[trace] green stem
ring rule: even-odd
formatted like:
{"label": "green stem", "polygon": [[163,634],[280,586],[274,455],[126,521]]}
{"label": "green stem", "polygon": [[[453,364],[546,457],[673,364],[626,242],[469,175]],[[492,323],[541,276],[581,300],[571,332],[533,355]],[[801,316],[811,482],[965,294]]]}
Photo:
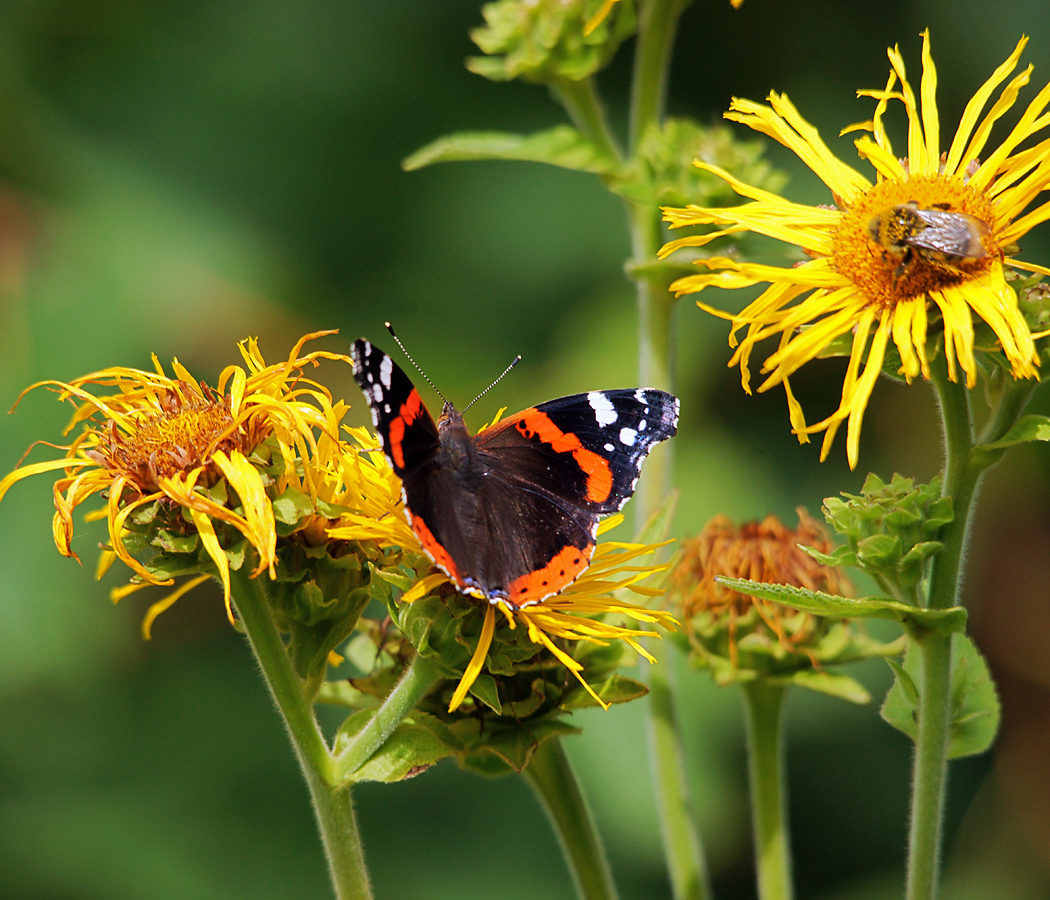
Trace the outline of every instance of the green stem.
{"label": "green stem", "polygon": [[526,778],[541,800],[552,822],[581,900],[616,900],[617,894],[606,855],[591,812],[572,767],[559,738],[553,737],[540,743],[523,772]]}
{"label": "green stem", "polygon": [[[647,723],[650,763],[656,791],[665,858],[675,900],[702,900],[711,896],[706,860],[691,801],[673,703],[670,669],[666,649],[650,670],[649,713]],[[656,205],[630,204],[629,209],[632,252],[631,269],[635,274],[638,317],[639,385],[675,391],[675,342],[672,322],[676,301],[668,289],[674,276],[650,267],[664,241],[660,210]],[[635,156],[648,130],[661,124],[664,113],[667,76],[679,15],[684,7],[680,0],[647,0],[641,7],[631,92],[629,148]],[[656,448],[647,462],[645,478],[640,481],[634,501],[638,523],[645,523],[660,506],[673,486],[673,441]]]}
{"label": "green stem", "polygon": [[960,569],[969,529],[971,507],[983,469],[971,459],[974,438],[969,393],[964,383],[951,382],[941,366],[931,366],[931,379],[937,392],[944,440],[945,465],[941,496],[951,496],[954,519],[942,531],[941,538],[944,548],[934,557],[931,567],[928,607],[941,609],[956,605],[958,591],[961,584]]}
{"label": "green stem", "polygon": [[398,683],[366,725],[340,754],[336,761],[335,773],[338,780],[351,776],[380,748],[403,720],[412,712],[419,701],[429,692],[442,676],[439,665],[431,659],[417,655],[405,671]]}
{"label": "green stem", "polygon": [[560,79],[551,84],[551,91],[554,97],[565,109],[581,134],[602,151],[615,160],[622,161],[622,153],[610,129],[604,109],[596,90],[593,79],[589,77],[581,80]]}
{"label": "green stem", "polygon": [[787,819],[785,813],[785,778],[781,737],[781,717],[785,688],[759,680],[742,684],[746,702],[749,775],[759,895],[760,900],[791,900],[793,895]]}
{"label": "green stem", "polygon": [[[935,635],[912,635],[922,662],[913,780],[906,897],[910,900],[932,900],[937,894],[950,735],[951,697],[951,637]],[[945,449],[945,472],[941,495],[952,497],[954,519],[942,531],[943,549],[934,557],[931,565],[928,599],[929,608],[942,609],[959,604],[963,579],[963,564],[977,494],[983,474],[1001,457],[1002,451],[988,452],[975,447],[969,392],[964,384],[951,382],[941,366],[934,366],[931,373],[940,408]],[[1018,419],[1036,385],[1025,382],[1005,386],[977,444],[998,440]]]}
{"label": "green stem", "polygon": [[944,799],[947,776],[947,753],[950,734],[950,695],[951,635],[931,635],[917,643],[922,662],[922,674],[919,688],[918,723],[914,763],[906,896],[907,900],[933,900],[937,891]]}
{"label": "green stem", "polygon": [[677,28],[677,23],[683,7],[679,0],[646,0],[640,11],[639,31],[633,71],[630,114],[630,149],[635,153],[649,126],[659,122],[663,116],[669,63]]}
{"label": "green stem", "polygon": [[[632,204],[630,208],[632,264],[640,274],[635,277],[637,288],[639,354],[639,377],[641,386],[673,391],[675,386],[675,367],[672,319],[675,302],[668,289],[673,276],[649,268],[663,242],[660,210],[656,205]],[[663,119],[668,69],[682,3],[677,0],[648,0],[641,6],[630,103],[630,149],[633,156],[650,127],[658,127]],[[653,513],[671,488],[673,463],[670,446],[665,445],[656,449],[648,461],[646,478],[642,480],[635,503],[642,523]]]}
{"label": "green stem", "polygon": [[[950,730],[951,635],[912,635],[922,663],[913,776],[906,896],[908,900],[932,900],[937,890]],[[969,525],[971,508],[981,473],[970,463],[974,439],[969,392],[964,384],[950,381],[943,366],[932,366],[932,381],[937,392],[944,440],[945,462],[942,496],[952,496],[954,519],[942,531],[943,548],[932,561],[927,604],[932,608],[946,608],[956,604],[961,582],[961,566]]]}
{"label": "green stem", "polygon": [[686,775],[674,708],[671,679],[670,648],[665,648],[650,669],[647,733],[660,827],[674,900],[707,900],[711,895],[704,855],[690,799],[691,795]]}
{"label": "green stem", "polygon": [[329,865],[329,869],[337,900],[371,900],[372,894],[348,787],[339,785],[333,777],[334,764],[304,691],[304,685],[294,671],[283,640],[272,617],[262,577],[252,579],[242,572],[231,572],[234,605],[268,687],[283,718],[309,789]]}

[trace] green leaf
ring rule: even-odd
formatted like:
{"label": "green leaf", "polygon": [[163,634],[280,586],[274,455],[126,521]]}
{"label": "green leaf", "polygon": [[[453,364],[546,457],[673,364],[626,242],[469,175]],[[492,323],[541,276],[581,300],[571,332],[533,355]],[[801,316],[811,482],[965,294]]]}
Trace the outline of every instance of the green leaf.
{"label": "green leaf", "polygon": [[302,519],[314,513],[314,504],[312,498],[308,495],[288,487],[285,492],[272,503],[274,513],[276,521],[288,525],[296,525]]}
{"label": "green leaf", "polygon": [[953,721],[949,757],[956,758],[983,753],[991,746],[998,730],[1001,711],[996,689],[986,662],[971,640],[962,635],[957,635],[953,637],[952,710]]}
{"label": "green leaf", "polygon": [[[366,781],[396,782],[420,773],[442,759],[462,751],[462,747],[451,732],[440,721],[421,713],[414,713],[411,719],[403,721],[384,743],[350,779],[355,782]],[[342,736],[356,734],[373,715],[375,710],[365,710],[348,719],[340,731]]]}
{"label": "green leaf", "polygon": [[[614,672],[604,683],[590,685],[605,703],[614,704],[628,702],[646,695],[649,689],[645,684]],[[599,705],[585,688],[581,685],[569,690],[560,703],[561,708],[567,710],[594,707]]]}
{"label": "green leaf", "polygon": [[559,167],[602,175],[614,174],[619,164],[615,159],[602,152],[575,129],[567,125],[563,125],[530,135],[523,135],[501,132],[463,132],[442,137],[418,150],[403,161],[402,166],[408,172],[441,162],[476,160],[513,160],[545,163]]}
{"label": "green leaf", "polygon": [[967,611],[962,607],[934,610],[915,607],[884,597],[850,598],[784,585],[764,584],[744,579],[718,577],[717,581],[732,590],[780,603],[790,607],[817,615],[836,616],[846,618],[877,618],[901,622],[906,628],[923,632],[950,633],[962,631],[967,619]]}
{"label": "green leaf", "polygon": [[[995,687],[984,659],[971,641],[963,634],[954,634],[952,640],[951,725],[948,756],[953,759],[982,753],[990,747],[997,733],[1000,717],[1000,707]],[[919,686],[922,680],[922,659],[920,650],[913,644],[906,653],[903,666],[890,662],[897,677],[882,706],[881,715],[886,722],[915,740],[918,726]]]}
{"label": "green leaf", "polygon": [[831,554],[825,554],[813,548],[799,544],[798,549],[805,553],[821,564],[829,567],[852,566],[857,566],[857,555],[847,544],[835,548]]}
{"label": "green leaf", "polygon": [[502,727],[482,737],[460,760],[464,768],[486,775],[499,775],[510,771],[521,772],[530,760],[533,753],[542,741],[552,737],[576,733],[580,730],[558,718],[546,718],[529,722],[527,726],[521,723],[502,722]]}
{"label": "green leaf", "polygon": [[1002,438],[997,441],[982,445],[974,449],[987,450],[993,450],[1004,449],[1022,443],[1034,441],[1050,441],[1050,417],[1038,415],[1027,415],[1020,418],[1014,425]]}
{"label": "green leaf", "polygon": [[772,683],[788,684],[825,694],[857,704],[865,704],[871,701],[871,695],[859,682],[848,676],[810,669],[803,669],[781,677],[776,676],[764,679]]}
{"label": "green leaf", "polygon": [[857,557],[862,566],[879,569],[894,566],[900,560],[902,553],[901,542],[899,538],[888,534],[874,534],[859,541],[857,547]]}
{"label": "green leaf", "polygon": [[493,711],[497,715],[502,715],[502,707],[499,700],[497,684],[490,674],[482,672],[477,677],[469,689],[470,694],[477,698]]}
{"label": "green leaf", "polygon": [[887,657],[886,661],[895,675],[895,680],[899,685],[905,699],[913,706],[917,706],[918,702],[918,689],[910,675],[901,664],[895,660]]}

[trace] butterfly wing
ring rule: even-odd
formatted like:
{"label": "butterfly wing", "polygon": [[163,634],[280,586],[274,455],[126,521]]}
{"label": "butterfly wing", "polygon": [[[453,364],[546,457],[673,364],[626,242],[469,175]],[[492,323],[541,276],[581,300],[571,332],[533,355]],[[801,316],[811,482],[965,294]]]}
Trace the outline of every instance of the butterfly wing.
{"label": "butterfly wing", "polygon": [[445,467],[420,472],[404,482],[412,525],[431,557],[454,579],[462,590],[518,607],[525,606],[555,594],[572,581],[587,567],[593,552],[597,517],[539,485],[517,478],[514,471],[491,465],[479,452],[473,465],[464,471]]}
{"label": "butterfly wing", "polygon": [[397,475],[403,480],[411,474],[433,466],[439,446],[438,430],[432,417],[410,379],[390,357],[365,339],[358,339],[351,349],[355,379],[362,390],[370,406],[373,423],[383,444],[383,449]]}
{"label": "butterfly wing", "polygon": [[594,514],[603,515],[620,510],[634,493],[643,460],[656,444],[676,434],[680,402],[668,392],[652,389],[598,391],[567,396],[527,409],[482,432],[477,439],[479,454],[496,458],[499,470],[509,470],[517,480],[554,490],[558,496]]}
{"label": "butterfly wing", "polygon": [[564,397],[525,410],[482,432],[476,439],[478,461],[487,474],[479,493],[486,510],[503,510],[500,521],[490,523],[484,533],[489,535],[487,577],[514,605],[523,606],[551,596],[570,584],[587,566],[593,553],[599,516],[621,509],[634,492],[642,462],[655,444],[676,434],[679,405],[676,398],[662,391],[645,389],[593,392]]}

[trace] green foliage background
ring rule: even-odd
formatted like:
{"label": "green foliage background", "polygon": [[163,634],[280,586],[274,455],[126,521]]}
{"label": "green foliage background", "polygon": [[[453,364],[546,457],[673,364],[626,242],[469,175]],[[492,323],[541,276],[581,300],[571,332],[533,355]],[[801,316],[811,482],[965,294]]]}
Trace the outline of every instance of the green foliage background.
{"label": "green foliage background", "polygon": [[[558,123],[558,110],[539,87],[490,84],[462,67],[480,14],[475,2],[40,0],[0,5],[0,406],[38,378],[68,378],[109,365],[149,367],[151,351],[212,380],[251,333],[273,362],[305,331],[338,326],[337,351],[362,334],[391,349],[381,323],[388,318],[444,393],[463,405],[518,352],[525,359],[476,419],[575,390],[635,385],[633,293],[620,268],[628,249],[623,210],[592,178],[530,164],[454,164],[405,175],[399,161],[426,142],[457,129],[533,130]],[[141,641],[142,594],[113,609],[106,597],[123,572],[91,580],[100,528],[86,525],[74,541],[86,569],[57,556],[50,541],[50,486],[44,478],[18,486],[0,508],[0,898],[14,900],[325,897],[329,890],[304,786],[246,647],[226,623],[216,591],[194,592],[157,622],[151,643]],[[1003,732],[993,753],[952,766],[946,897],[1041,898],[1050,890],[1050,524],[1046,450],[1021,449],[988,479],[970,558],[974,632],[1004,696]],[[1050,16],[1039,4],[932,1],[870,4],[749,0],[739,13],[714,0],[698,0],[685,15],[672,72],[670,111],[714,122],[734,94],[754,98],[783,89],[848,161],[856,158],[838,128],[871,115],[853,91],[885,83],[887,46],[898,43],[917,74],[920,30],[930,26],[941,81],[941,123],[952,128],[968,96],[1027,32],[1037,88],[1050,76]],[[817,508],[826,494],[858,490],[868,469],[929,479],[940,465],[928,390],[881,384],[869,409],[858,471],[847,471],[841,439],[827,464],[790,436],[782,394],[748,398],[726,367],[725,328],[684,302],[677,319],[683,413],[677,449],[681,531],[694,532],[716,511],[743,518]],[[542,813],[519,778],[483,781],[446,763],[407,783],[359,788],[360,823],[379,898],[571,898],[571,885]],[[790,792],[799,897],[865,900],[900,895],[910,744],[869,709],[798,694],[788,702]],[[565,742],[591,795],[625,900],[668,897],[645,758],[643,703],[577,716],[585,734]],[[739,698],[683,671],[681,698],[692,777],[720,898],[753,897]],[[34,438],[57,438],[67,413],[40,391],[0,422],[0,468],[11,469]],[[808,367],[795,386],[807,409],[826,411],[838,395],[842,368],[834,361]],[[601,78],[615,120],[623,121],[631,44]],[[792,174],[792,199],[828,203],[821,185],[778,148],[769,155]],[[328,368],[329,383],[366,415],[346,369]],[[1046,226],[1025,242],[1023,258],[1050,265]],[[879,662],[860,672],[876,697],[889,687],[890,671]]]}

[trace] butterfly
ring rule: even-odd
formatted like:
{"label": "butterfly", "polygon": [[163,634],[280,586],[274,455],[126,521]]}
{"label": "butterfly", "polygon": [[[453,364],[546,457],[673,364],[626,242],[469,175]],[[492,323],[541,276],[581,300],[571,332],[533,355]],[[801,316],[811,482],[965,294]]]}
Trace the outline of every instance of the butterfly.
{"label": "butterfly", "polygon": [[634,493],[643,460],[656,444],[676,434],[680,401],[669,393],[654,389],[603,390],[571,395],[530,407],[471,436],[459,411],[446,401],[436,424],[410,379],[392,358],[363,338],[352,345],[354,375],[366,398],[387,459],[402,482],[404,510],[425,552],[462,592],[517,609],[539,602],[563,590],[587,568],[594,552],[599,518],[621,509]]}

